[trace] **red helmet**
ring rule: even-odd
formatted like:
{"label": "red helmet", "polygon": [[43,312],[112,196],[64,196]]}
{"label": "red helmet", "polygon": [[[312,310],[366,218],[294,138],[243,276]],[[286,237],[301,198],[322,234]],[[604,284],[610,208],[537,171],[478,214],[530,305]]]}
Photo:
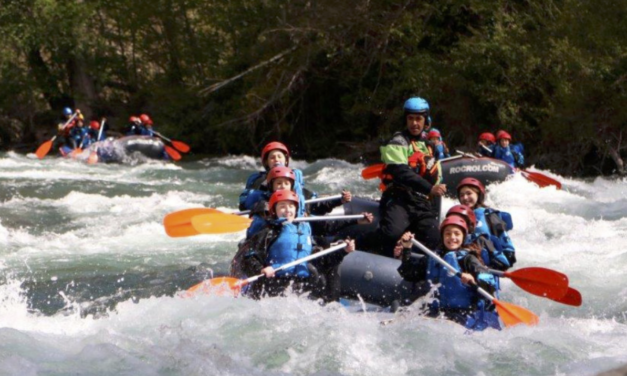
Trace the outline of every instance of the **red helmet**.
{"label": "red helmet", "polygon": [[138,117],[134,116],[132,116],[129,118],[129,122],[132,123],[140,123],[141,121]]}
{"label": "red helmet", "polygon": [[454,225],[460,227],[462,230],[464,234],[464,239],[468,234],[468,230],[467,225],[465,220],[458,216],[449,216],[451,217],[446,217],[444,220],[440,225],[440,232],[442,233],[445,227],[450,225]]}
{"label": "red helmet", "polygon": [[485,132],[481,134],[480,133],[479,140],[483,140],[488,141],[492,143],[494,143],[496,142],[496,138],[495,137],[492,133],[488,132]]}
{"label": "red helmet", "polygon": [[272,216],[276,215],[275,209],[275,205],[280,201],[291,201],[295,203],[298,208],[299,203],[299,199],[297,194],[290,190],[280,190],[275,192],[274,192],[270,198],[269,203],[269,211]]}
{"label": "red helmet", "polygon": [[465,205],[458,204],[450,208],[446,214],[446,218],[452,215],[457,215],[464,218],[467,222],[468,228],[474,228],[476,225],[476,215],[472,209]]}
{"label": "red helmet", "polygon": [[436,130],[430,130],[432,131],[428,132],[427,139],[436,138],[440,138],[441,136],[440,132]]}
{"label": "red helmet", "polygon": [[470,177],[469,177],[462,179],[458,185],[457,186],[457,190],[458,196],[462,187],[467,186],[473,187],[479,190],[478,204],[479,203],[483,203],[485,195],[485,188],[483,184],[478,180],[474,178]]}
{"label": "red helmet", "polygon": [[496,134],[496,139],[499,140],[503,139],[507,139],[511,141],[512,139],[511,135],[507,132],[503,130],[499,130]]}
{"label": "red helmet", "polygon": [[152,125],[152,121],[150,117],[146,114],[141,114],[139,117],[142,123],[149,125]]}
{"label": "red helmet", "polygon": [[284,153],[286,157],[286,166],[289,161],[289,156],[290,156],[288,148],[282,143],[278,142],[269,142],[263,149],[261,155],[261,159],[264,164],[268,153],[269,153],[273,150],[278,150]]}
{"label": "red helmet", "polygon": [[296,179],[295,174],[291,168],[283,166],[276,166],[271,168],[267,175],[266,180],[269,185],[274,179],[281,177],[291,179],[293,186]]}
{"label": "red helmet", "polygon": [[91,121],[89,126],[90,126],[91,129],[95,130],[99,130],[100,126],[100,125],[97,121],[93,120],[95,121]]}

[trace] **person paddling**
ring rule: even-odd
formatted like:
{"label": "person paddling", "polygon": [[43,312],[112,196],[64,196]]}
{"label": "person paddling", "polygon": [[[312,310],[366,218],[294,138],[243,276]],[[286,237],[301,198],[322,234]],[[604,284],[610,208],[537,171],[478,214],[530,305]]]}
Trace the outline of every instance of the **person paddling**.
{"label": "person paddling", "polygon": [[409,231],[416,233],[419,240],[431,248],[437,247],[440,240],[436,210],[432,206],[430,198],[439,198],[446,193],[446,185],[441,184],[441,171],[433,155],[432,149],[420,138],[429,116],[430,108],[426,100],[419,97],[411,97],[404,103],[404,122],[406,129],[396,133],[380,148],[381,158],[385,165],[382,180],[383,193],[379,204],[380,218],[379,227],[373,232],[357,239],[359,248],[393,258],[394,247],[397,241],[404,232]]}
{"label": "person paddling", "polygon": [[461,180],[457,187],[458,199],[460,203],[473,209],[476,219],[476,227],[472,236],[486,236],[491,240],[498,252],[502,252],[509,264],[507,268],[512,266],[516,263],[515,248],[507,231],[513,230],[513,222],[511,216],[508,212],[496,210],[485,205],[486,195],[486,191],[484,185],[478,180],[472,177],[468,177]]}
{"label": "person paddling", "polygon": [[494,146],[496,142],[496,139],[493,133],[485,132],[480,134],[477,145],[477,153],[482,156],[487,157],[492,157],[493,155]]}
{"label": "person paddling", "polygon": [[[312,292],[315,297],[325,297],[325,279],[321,277],[315,265],[339,265],[345,255],[355,250],[354,240],[346,239],[347,247],[342,251],[335,252],[315,260],[310,263],[306,262],[278,272],[275,269],[292,261],[308,256],[312,253],[314,245],[310,223],[304,222],[292,222],[298,215],[298,208],[300,200],[296,193],[286,190],[281,190],[272,194],[269,203],[269,209],[272,220],[264,230],[259,232],[242,247],[233,261],[232,269],[239,269],[246,275],[251,276],[263,273],[266,277],[255,282],[248,291],[248,295],[256,299],[266,296],[275,296],[283,294],[290,284],[297,293]],[[236,272],[235,276],[240,277]]]}
{"label": "person paddling", "polygon": [[[466,221],[460,217],[454,215],[445,218],[440,227],[442,242],[435,252],[442,255],[442,258],[456,269],[461,275],[454,275],[432,258],[429,259],[426,271],[422,267],[415,275],[417,281],[425,278],[433,285],[438,286],[436,292],[436,299],[428,305],[428,316],[436,317],[441,315],[470,329],[481,330],[490,327],[497,329],[501,328],[495,308],[492,304],[476,292],[475,286],[479,286],[493,295],[497,294],[499,287],[498,282],[492,274],[484,272],[486,266],[479,252],[465,246],[468,230]],[[401,239],[404,249],[403,264],[411,260],[410,256],[412,244],[413,234],[406,232]],[[419,275],[425,272],[425,276]]]}

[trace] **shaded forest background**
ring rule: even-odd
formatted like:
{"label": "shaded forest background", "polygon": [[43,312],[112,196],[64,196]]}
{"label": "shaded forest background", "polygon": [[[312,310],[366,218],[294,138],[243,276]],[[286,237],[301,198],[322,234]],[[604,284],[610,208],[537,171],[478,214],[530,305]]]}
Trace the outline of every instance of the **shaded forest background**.
{"label": "shaded forest background", "polygon": [[379,140],[402,128],[402,102],[411,95],[420,95],[430,101],[434,126],[440,129],[451,148],[474,149],[478,133],[506,128],[517,141],[524,142],[529,163],[568,175],[624,174],[627,142],[623,137],[627,122],[627,35],[623,21],[627,19],[627,2],[560,0],[525,1],[483,0],[458,1],[362,0],[347,1],[309,0],[0,0],[0,136],[4,148],[31,152],[54,131],[64,105],[80,109],[89,119],[106,116],[114,130],[124,128],[130,115],[148,112],[163,135],[189,143],[195,152],[215,155],[244,153],[256,155],[266,142],[278,139],[288,143],[300,160],[334,156],[351,160],[376,158]]}

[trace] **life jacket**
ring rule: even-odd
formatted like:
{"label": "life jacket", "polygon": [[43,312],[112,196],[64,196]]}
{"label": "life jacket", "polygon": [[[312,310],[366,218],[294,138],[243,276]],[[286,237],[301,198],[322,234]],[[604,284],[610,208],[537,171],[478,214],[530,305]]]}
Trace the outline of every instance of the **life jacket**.
{"label": "life jacket", "polygon": [[[474,287],[463,284],[458,276],[450,274],[447,268],[439,264],[431,257],[427,272],[427,279],[435,284],[440,283],[438,290],[439,299],[431,304],[431,309],[471,309],[475,307],[478,300],[480,298]],[[446,253],[442,258],[447,262],[456,270],[461,272],[460,261],[469,253],[465,250]],[[499,282],[492,274],[486,273],[479,273],[476,277],[477,282],[481,281],[494,288],[496,292],[499,288]]]}
{"label": "life jacket", "polygon": [[516,166],[516,160],[514,155],[510,147],[503,147],[498,144],[494,146],[493,154],[493,158],[502,160],[507,163],[513,168],[517,167]]}
{"label": "life jacket", "polygon": [[[411,140],[411,144],[412,150],[412,154],[407,158],[407,163],[412,170],[432,184],[436,183],[439,175],[438,166],[436,162],[436,158],[434,156],[433,147],[429,142]],[[393,180],[393,175],[385,173],[387,164],[382,171],[380,189],[383,191],[389,187]],[[427,151],[426,153],[420,150],[418,142],[421,142],[425,144]]]}
{"label": "life jacket", "polygon": [[[267,263],[275,269],[283,265],[304,257],[311,255],[312,247],[311,226],[307,223],[299,222],[301,223],[284,223],[278,236],[268,249],[268,254]],[[305,262],[275,273],[277,277],[297,277],[304,278],[309,277],[309,270],[306,262]]]}
{"label": "life jacket", "polygon": [[507,259],[511,267],[516,261],[515,252],[515,248],[507,232],[514,228],[510,213],[499,211],[494,209],[481,207],[474,210],[475,215],[477,220],[475,230],[476,235],[486,234],[494,244],[497,251],[502,253]]}

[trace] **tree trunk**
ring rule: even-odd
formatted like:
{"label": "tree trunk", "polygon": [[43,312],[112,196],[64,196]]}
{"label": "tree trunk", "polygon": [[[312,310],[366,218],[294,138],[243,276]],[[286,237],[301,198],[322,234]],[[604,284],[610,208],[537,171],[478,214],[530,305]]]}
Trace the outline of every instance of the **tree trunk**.
{"label": "tree trunk", "polygon": [[93,79],[88,75],[85,62],[79,56],[70,56],[67,66],[72,94],[75,100],[75,107],[81,110],[86,120],[92,117],[93,113],[91,106],[97,98],[96,90],[95,89]]}

